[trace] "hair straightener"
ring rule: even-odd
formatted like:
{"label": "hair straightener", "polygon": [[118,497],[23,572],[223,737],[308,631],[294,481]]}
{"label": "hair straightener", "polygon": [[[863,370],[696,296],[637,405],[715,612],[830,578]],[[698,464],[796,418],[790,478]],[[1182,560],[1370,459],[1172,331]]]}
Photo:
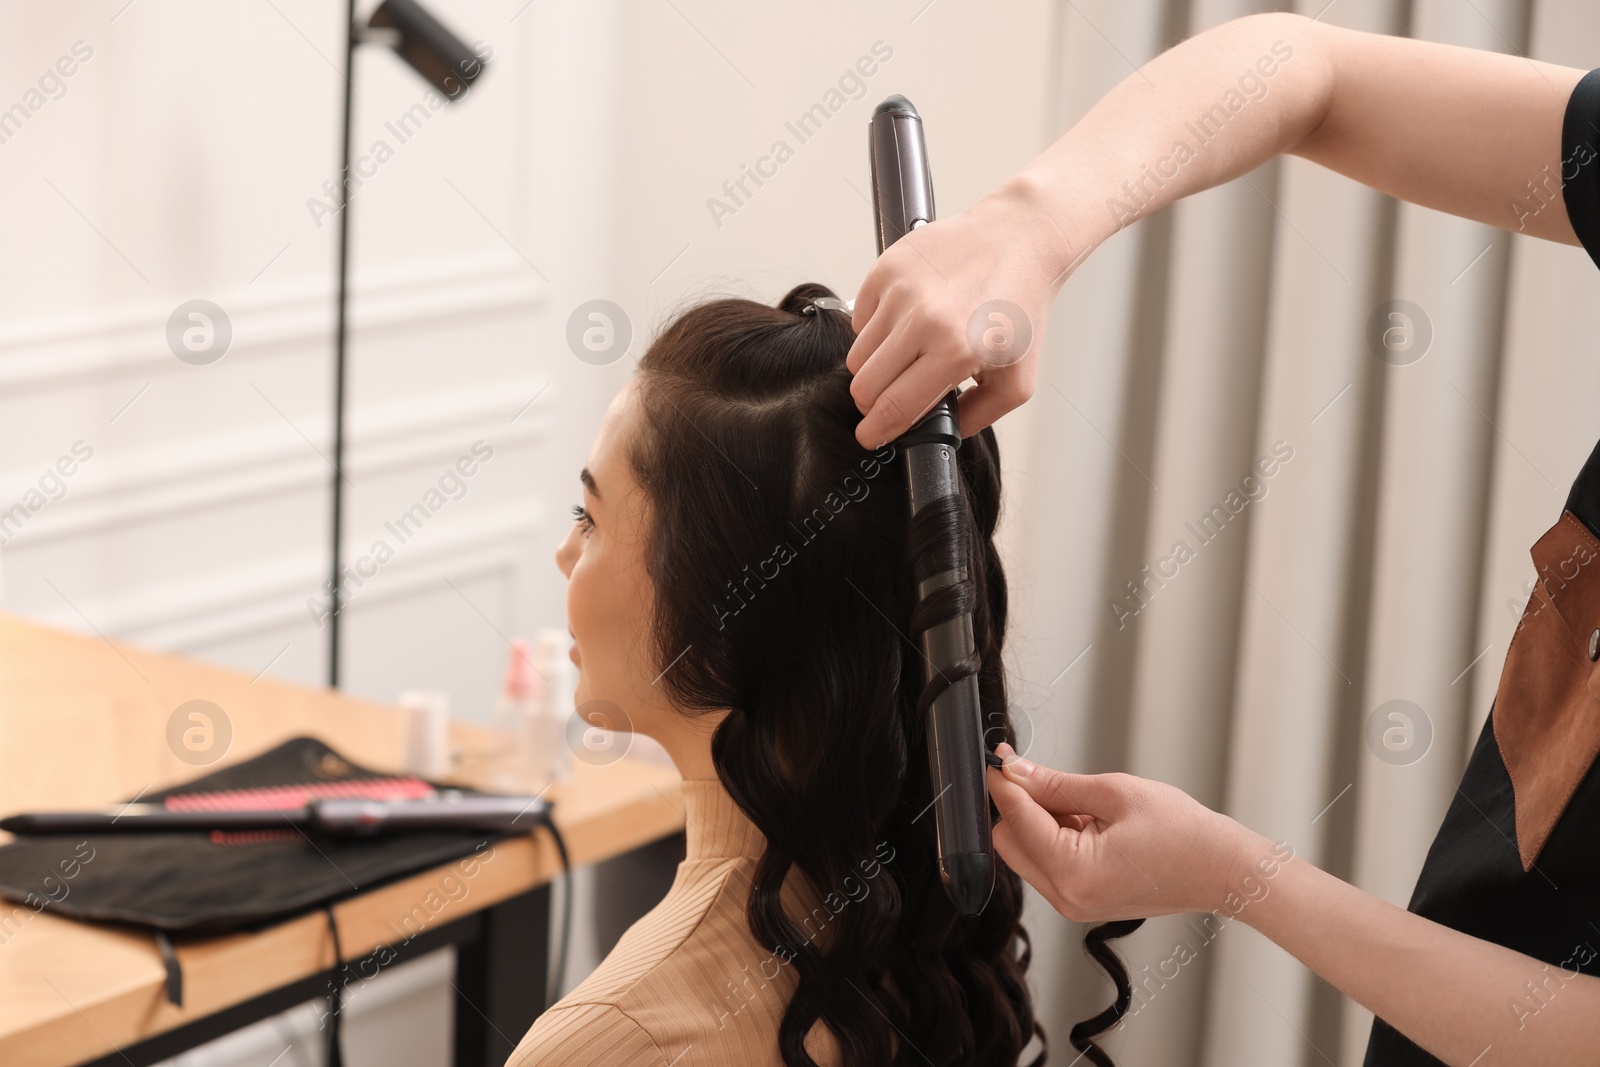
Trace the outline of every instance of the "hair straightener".
{"label": "hair straightener", "polygon": [[[966,917],[982,912],[993,886],[989,801],[985,782],[986,756],[976,675],[968,674],[951,683],[930,705],[926,730],[941,879],[957,911]],[[915,228],[935,220],[933,190],[921,119],[909,100],[895,94],[878,105],[870,122],[869,141],[878,254]],[[961,496],[956,454],[961,445],[956,401],[958,392],[953,388],[917,423],[893,443],[906,462],[911,516],[936,502]],[[918,633],[925,686],[976,651],[969,610]],[[918,580],[919,605],[942,588],[969,578],[963,568],[929,575]]]}

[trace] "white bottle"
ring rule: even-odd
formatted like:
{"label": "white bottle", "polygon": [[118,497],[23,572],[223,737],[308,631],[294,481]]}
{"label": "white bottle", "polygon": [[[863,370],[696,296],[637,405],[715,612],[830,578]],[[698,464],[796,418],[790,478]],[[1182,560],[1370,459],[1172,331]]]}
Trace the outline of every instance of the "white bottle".
{"label": "white bottle", "polygon": [[567,725],[574,712],[578,670],[569,655],[572,640],[564,630],[546,629],[538,633],[534,662],[546,684],[538,708],[534,733],[537,739],[535,750],[538,769],[544,783],[563,781],[570,776],[572,768],[572,752],[567,740]]}
{"label": "white bottle", "polygon": [[403,691],[399,696],[399,704],[406,711],[405,765],[408,772],[426,779],[437,780],[447,774],[451,767],[451,754],[449,744],[449,696],[443,691],[414,689]]}

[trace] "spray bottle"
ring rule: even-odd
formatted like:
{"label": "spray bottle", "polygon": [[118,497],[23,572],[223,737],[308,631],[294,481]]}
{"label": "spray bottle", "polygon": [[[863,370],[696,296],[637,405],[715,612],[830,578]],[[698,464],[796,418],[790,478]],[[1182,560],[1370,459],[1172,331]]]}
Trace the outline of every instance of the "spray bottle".
{"label": "spray bottle", "polygon": [[494,707],[495,752],[492,764],[491,783],[494,789],[507,791],[525,791],[543,785],[536,772],[535,721],[544,686],[537,670],[533,648],[526,639],[513,639],[502,693]]}
{"label": "spray bottle", "polygon": [[545,683],[533,726],[541,783],[562,781],[571,775],[572,753],[567,741],[566,728],[575,711],[577,669],[569,655],[571,639],[563,630],[546,628],[538,633],[534,662]]}

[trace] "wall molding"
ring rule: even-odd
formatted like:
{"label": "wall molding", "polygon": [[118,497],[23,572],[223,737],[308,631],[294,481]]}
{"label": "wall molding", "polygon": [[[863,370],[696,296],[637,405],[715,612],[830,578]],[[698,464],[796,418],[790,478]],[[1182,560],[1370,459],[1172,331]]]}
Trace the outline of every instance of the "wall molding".
{"label": "wall molding", "polygon": [[[196,511],[325,487],[333,475],[327,460],[268,411],[274,421],[207,442],[202,452],[192,439],[119,453],[114,470],[89,459],[68,482],[66,495],[38,510],[5,546],[7,554],[21,553],[49,539],[89,536]],[[422,416],[413,398],[362,407],[360,418],[350,417],[344,470],[351,483],[409,468],[448,463],[480,437],[497,448],[534,445],[548,439],[555,423],[554,404],[535,405],[518,414],[540,387],[530,381],[523,392],[511,393],[503,381],[430,397]],[[22,468],[0,474],[0,485],[32,485],[41,472]],[[331,413],[299,428],[315,441],[330,437]],[[8,509],[15,500],[0,500],[0,510]]]}
{"label": "wall molding", "polygon": [[[68,479],[66,494],[32,514],[3,549],[15,581],[25,570],[48,575],[84,549],[160,524],[196,520],[290,497],[316,497],[315,512],[296,505],[295,532],[275,551],[128,588],[114,582],[101,597],[80,596],[64,573],[52,579],[100,631],[171,651],[190,652],[266,632],[310,632],[306,600],[319,592],[327,568],[325,527],[331,411],[287,424],[265,401],[260,405],[262,417],[215,434],[143,435],[140,444],[97,454]],[[344,470],[356,494],[381,508],[409,472],[419,472],[410,503],[479,438],[505,453],[524,452],[548,440],[562,422],[554,395],[528,403],[550,383],[529,377],[466,382],[445,391],[422,385],[349,409]],[[61,393],[101,388],[109,376],[148,376],[156,382],[201,370],[175,360],[164,344],[167,304],[148,301],[95,317],[43,317],[0,326],[0,395],[19,403],[18,392]],[[432,326],[521,319],[541,313],[550,291],[520,258],[507,254],[375,269],[356,279],[352,299],[352,334],[368,344],[393,342]],[[469,485],[468,497],[441,512],[351,599],[352,616],[441,587],[445,575],[457,580],[524,571],[551,510],[535,487],[495,508]],[[330,349],[334,314],[328,284],[298,279],[281,286],[215,298],[228,310],[235,336],[225,359],[296,356]],[[0,510],[9,509],[45,469],[19,466],[0,472]],[[45,590],[30,609],[76,630],[83,627],[77,611]],[[354,561],[384,532],[379,524],[347,530],[346,557]],[[298,397],[271,395],[272,403],[283,407]],[[249,391],[248,381],[236,373],[229,381]],[[357,504],[346,523],[372,508]]]}
{"label": "wall molding", "polygon": [[[328,564],[325,552],[306,550],[224,573],[210,573],[188,582],[138,588],[124,596],[60,604],[44,618],[74,631],[82,631],[79,609],[104,633],[170,652],[191,654],[210,646],[275,631],[307,630],[312,620],[305,601],[320,592]],[[398,547],[394,558],[350,597],[348,611],[353,619],[372,609],[439,589],[447,576],[458,582],[490,573],[521,571],[549,522],[552,510],[537,501],[478,515],[437,530],[425,527],[417,540]],[[372,531],[362,530],[346,543],[351,559],[368,551]],[[325,630],[311,630],[318,642],[326,641]],[[70,585],[61,590],[71,597]]]}
{"label": "wall molding", "polygon": [[[112,375],[175,373],[188,369],[165,346],[165,323],[176,305],[152,299],[98,316],[66,315],[23,320],[0,327],[0,395],[23,391],[80,388],[87,380]],[[453,317],[536,311],[547,303],[549,288],[521,259],[509,254],[365,270],[352,280],[349,327],[353,338]],[[229,314],[234,337],[224,360],[234,360],[310,344],[331,346],[335,322],[332,278],[299,280],[259,292],[245,288],[211,297]]]}

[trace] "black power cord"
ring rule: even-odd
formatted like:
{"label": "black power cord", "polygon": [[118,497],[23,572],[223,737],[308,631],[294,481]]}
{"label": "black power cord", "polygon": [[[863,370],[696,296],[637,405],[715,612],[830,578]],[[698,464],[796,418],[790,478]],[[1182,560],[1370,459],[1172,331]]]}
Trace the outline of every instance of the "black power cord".
{"label": "black power cord", "polygon": [[562,835],[556,826],[550,809],[546,808],[539,818],[539,824],[548,830],[558,853],[562,868],[562,917],[556,966],[553,976],[548,976],[548,991],[545,1007],[546,1011],[560,999],[562,983],[565,975],[571,938],[573,895],[572,871],[568,852]]}

